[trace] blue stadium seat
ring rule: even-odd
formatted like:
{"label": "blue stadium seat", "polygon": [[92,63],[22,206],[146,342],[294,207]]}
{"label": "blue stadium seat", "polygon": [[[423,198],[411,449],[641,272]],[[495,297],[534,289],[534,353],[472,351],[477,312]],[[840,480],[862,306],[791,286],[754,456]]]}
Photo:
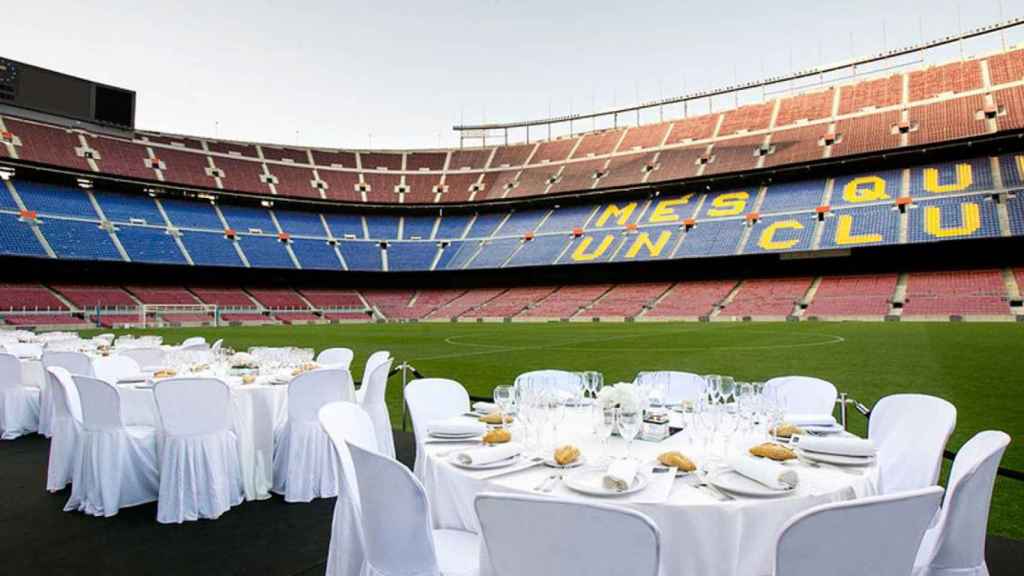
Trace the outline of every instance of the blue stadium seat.
{"label": "blue stadium seat", "polygon": [[699,213],[693,217],[704,222],[710,219],[741,216],[753,211],[758,189],[754,187],[749,189],[724,191],[705,194]]}
{"label": "blue stadium seat", "polygon": [[[825,226],[819,246],[823,249],[870,245],[895,244],[899,242],[899,230],[900,214],[897,208],[891,204],[877,205],[845,208],[832,211],[825,218]],[[842,239],[836,236],[843,231]]]}
{"label": "blue stadium seat", "polygon": [[220,204],[220,210],[230,228],[234,229],[240,233],[246,232],[252,229],[256,229],[268,234],[276,234],[277,230],[269,213],[265,208],[261,208]]}
{"label": "blue stadium seat", "polygon": [[211,232],[195,232],[190,231],[182,233],[181,238],[195,265],[224,266],[240,267],[244,266],[235,249],[233,242],[224,237],[223,233]]}
{"label": "blue stadium seat", "polygon": [[472,240],[474,241],[465,241],[454,244],[445,250],[451,255],[447,255],[443,258],[446,262],[445,268],[450,269],[461,269],[465,268],[467,263],[474,257],[481,247],[482,241]]}
{"label": "blue stadium seat", "polygon": [[390,242],[387,249],[388,259],[388,270],[395,271],[429,270],[437,254],[438,248],[436,243],[431,241],[421,242],[412,241],[402,242]]}
{"label": "blue stadium seat", "polygon": [[1003,184],[1005,188],[1015,188],[1024,187],[1024,152],[1000,155],[999,160]]}
{"label": "blue stadium seat", "polygon": [[0,213],[0,254],[9,255],[46,257],[46,252],[32,231],[30,225],[20,221],[17,215],[5,213]]}
{"label": "blue stadium seat", "polygon": [[[634,233],[624,235],[625,240],[612,257],[612,261],[631,261],[664,259],[672,257],[683,229],[677,224],[658,226],[649,226],[640,228]],[[658,243],[664,238],[662,246],[658,250]],[[646,235],[647,242],[642,241],[643,235]],[[667,231],[668,236],[664,236]],[[635,251],[631,250],[636,247]]]}
{"label": "blue stadium seat", "polygon": [[9,210],[15,212],[20,211],[20,207],[17,204],[5,185],[0,184],[0,210]]}
{"label": "blue stadium seat", "polygon": [[119,224],[116,234],[122,245],[132,261],[137,262],[179,264],[188,264],[174,239],[165,229]]}
{"label": "blue stadium seat", "polygon": [[127,223],[133,219],[143,219],[146,224],[156,226],[165,226],[165,221],[153,199],[147,195],[137,193],[133,194],[99,190],[93,190],[93,194],[108,220],[115,222],[122,222]]}
{"label": "blue stadium seat", "polygon": [[370,239],[377,240],[390,240],[398,238],[398,226],[399,218],[395,216],[379,215],[365,215],[367,229]]}
{"label": "blue stadium seat", "polygon": [[511,215],[494,234],[495,237],[515,236],[520,237],[527,232],[536,232],[542,219],[550,211],[546,209],[528,210],[515,211]]}
{"label": "blue stadium seat", "polygon": [[337,238],[341,239],[347,236],[352,236],[357,239],[365,239],[366,235],[364,229],[362,216],[354,214],[325,214],[325,219],[333,235]]}
{"label": "blue stadium seat", "polygon": [[[744,249],[744,253],[758,253],[811,250],[814,232],[817,224],[817,216],[814,212],[796,214],[782,215],[766,215],[754,224]],[[766,235],[771,226],[779,224],[770,235]]]}
{"label": "blue stadium seat", "polygon": [[42,215],[54,215],[79,217],[98,220],[99,217],[89,200],[87,194],[79,188],[21,180],[15,182],[15,189],[21,197],[23,202],[28,210],[33,210]]}
{"label": "blue stadium seat", "polygon": [[469,265],[469,268],[500,268],[508,258],[521,246],[522,242],[519,238],[504,238],[488,241]]}
{"label": "blue stadium seat", "polygon": [[382,271],[382,265],[381,250],[378,242],[368,241],[359,242],[355,241],[341,241],[339,245],[342,255],[349,270],[370,271]]}
{"label": "blue stadium seat", "polygon": [[[974,159],[919,166],[910,169],[910,194],[913,198],[938,196],[944,193],[959,193],[975,191],[987,191],[993,188],[990,158],[984,157]],[[958,189],[937,193],[926,189],[925,175],[931,168],[938,171],[937,185]],[[970,181],[960,180],[958,174],[958,168],[961,164],[969,166]]]}
{"label": "blue stadium seat", "polygon": [[[926,242],[950,239],[993,237],[1000,235],[997,213],[995,205],[991,198],[984,195],[975,195],[964,197],[937,198],[916,202],[909,210],[909,242]],[[943,232],[938,236],[934,231],[930,234],[926,228],[929,208],[938,210],[939,223]],[[976,215],[977,221],[965,221],[965,215],[969,217]]]}
{"label": "blue stadium seat", "polygon": [[64,259],[97,260],[122,260],[108,232],[100,228],[98,221],[84,221],[47,218],[42,220],[41,229],[44,236],[58,257]]}
{"label": "blue stadium seat", "polygon": [[576,227],[583,228],[591,217],[595,212],[595,206],[591,204],[562,207],[554,209],[552,213],[539,229],[537,233],[560,232],[570,233]]}
{"label": "blue stadium seat", "polygon": [[1014,197],[1009,199],[1006,206],[1010,223],[1010,230],[1013,235],[1024,235],[1024,197],[1018,194]]}
{"label": "blue stadium seat", "polygon": [[858,206],[875,202],[893,202],[901,195],[902,171],[898,169],[839,176],[834,178],[834,184],[829,205],[833,207],[850,206]]}
{"label": "blue stadium seat", "polygon": [[766,214],[778,212],[809,211],[813,212],[817,206],[821,206],[825,188],[825,179],[819,180],[807,180],[790,183],[769,185],[765,193],[764,201],[759,209],[759,213]]}
{"label": "blue stadium seat", "polygon": [[319,214],[312,212],[303,212],[292,210],[275,210],[274,213],[283,231],[293,235],[297,235],[323,238],[327,238],[327,232],[320,218]]}
{"label": "blue stadium seat", "polygon": [[318,240],[298,238],[293,237],[291,241],[292,250],[299,261],[303,269],[341,270],[341,264],[333,247],[325,240]]}
{"label": "blue stadium seat", "polygon": [[238,235],[238,241],[251,267],[282,268],[295,268],[294,263],[288,253],[285,244],[273,236]]}
{"label": "blue stadium seat", "polygon": [[536,236],[533,240],[525,243],[521,249],[512,257],[507,266],[524,266],[547,265],[553,264],[558,257],[569,243],[571,237],[566,234]]}
{"label": "blue stadium seat", "polygon": [[159,200],[169,219],[175,227],[184,228],[200,229],[214,231],[224,231],[224,225],[218,217],[212,205],[206,202],[192,201],[170,198],[164,198]]}
{"label": "blue stadium seat", "polygon": [[625,230],[602,230],[590,232],[579,238],[571,240],[569,247],[557,261],[562,264],[571,263],[585,263],[608,262],[614,257],[627,235]]}
{"label": "blue stadium seat", "polygon": [[415,239],[430,240],[437,217],[430,214],[430,216],[405,216],[403,220],[402,231],[402,239]]}
{"label": "blue stadium seat", "polygon": [[685,258],[728,255],[734,254],[746,224],[740,219],[732,219],[730,220],[700,220],[686,235],[676,254],[677,257]]}
{"label": "blue stadium seat", "polygon": [[499,212],[497,213],[478,213],[475,220],[466,234],[465,238],[481,239],[490,237],[505,217],[505,213]]}
{"label": "blue stadium seat", "polygon": [[448,268],[451,261],[460,250],[463,242],[456,241],[450,243],[442,250],[440,259],[438,261],[435,267],[436,270],[442,270]]}
{"label": "blue stadium seat", "polygon": [[434,238],[439,239],[461,239],[470,220],[471,216],[462,214],[450,214],[443,216],[436,232]]}

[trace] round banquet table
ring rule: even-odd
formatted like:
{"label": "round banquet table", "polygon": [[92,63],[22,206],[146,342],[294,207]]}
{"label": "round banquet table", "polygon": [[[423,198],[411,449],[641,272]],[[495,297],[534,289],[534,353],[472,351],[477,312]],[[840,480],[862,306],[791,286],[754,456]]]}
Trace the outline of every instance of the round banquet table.
{"label": "round banquet table", "polygon": [[[231,389],[231,412],[232,430],[236,434],[246,500],[260,500],[270,498],[270,492],[273,482],[274,431],[287,420],[287,385],[256,384],[244,385],[234,384],[229,377],[228,382]],[[118,389],[122,404],[122,416],[126,426],[149,426],[162,428],[152,388],[121,385]]]}
{"label": "round banquet table", "polygon": [[[598,502],[629,507],[649,516],[660,529],[662,537],[662,574],[690,574],[732,576],[759,576],[771,574],[776,539],[782,527],[795,515],[814,506],[876,494],[877,467],[848,468],[826,465],[815,467],[799,462],[786,463],[799,472],[799,484],[793,494],[778,498],[736,497],[726,501],[709,489],[696,486],[693,478],[654,474],[648,488],[633,494],[610,497],[595,497],[573,492],[560,480],[549,495],[559,499]],[[431,443],[429,439],[418,442],[418,448],[427,452],[420,476],[429,497],[435,527],[479,532],[473,503],[476,495],[482,492],[538,493],[532,490],[556,470],[542,465],[494,477],[500,470],[467,470],[450,464],[451,452],[465,444]],[[682,431],[660,442],[633,441],[632,455],[639,460],[653,464],[658,454],[677,449],[699,464],[704,455],[704,441]],[[589,409],[570,409],[559,429],[559,444],[572,443],[594,461],[601,459],[600,445],[590,431]],[[607,456],[618,457],[625,454],[625,442],[616,435],[608,441]],[[735,434],[731,449],[740,450],[765,439]],[[483,549],[481,555],[481,575],[493,574]],[[673,424],[682,423],[682,414],[673,413]],[[514,438],[522,434],[514,423],[512,429]],[[723,452],[719,441],[717,452]]]}

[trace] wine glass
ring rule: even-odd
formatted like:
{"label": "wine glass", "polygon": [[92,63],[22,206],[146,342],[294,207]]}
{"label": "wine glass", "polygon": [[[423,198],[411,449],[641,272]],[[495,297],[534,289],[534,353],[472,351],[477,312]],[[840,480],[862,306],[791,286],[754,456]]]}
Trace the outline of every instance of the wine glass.
{"label": "wine glass", "polygon": [[622,408],[620,407],[617,414],[617,428],[620,435],[627,443],[627,447],[626,458],[631,458],[631,451],[632,443],[639,432],[642,421],[642,412],[639,407]]}
{"label": "wine glass", "polygon": [[552,425],[552,441],[556,446],[558,442],[558,436],[559,426],[564,419],[566,410],[566,401],[558,391],[552,390],[547,394],[546,399],[548,418]]}
{"label": "wine glass", "polygon": [[717,384],[719,395],[723,404],[727,403],[734,393],[736,388],[736,382],[732,377],[726,376],[720,376],[717,380]]}
{"label": "wine glass", "polygon": [[616,424],[615,409],[598,403],[593,403],[591,410],[591,419],[594,433],[601,446],[601,453],[600,458],[602,462],[606,461],[607,446],[608,440]]}
{"label": "wine glass", "polygon": [[501,419],[501,427],[505,428],[505,416],[511,413],[515,401],[514,396],[514,390],[512,386],[504,385],[499,385],[494,388],[493,393],[493,398],[498,408]]}

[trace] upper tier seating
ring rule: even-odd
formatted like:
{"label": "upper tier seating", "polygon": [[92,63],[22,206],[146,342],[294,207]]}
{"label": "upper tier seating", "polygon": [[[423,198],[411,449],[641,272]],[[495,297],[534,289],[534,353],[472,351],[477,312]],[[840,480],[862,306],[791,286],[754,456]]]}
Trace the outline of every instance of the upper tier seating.
{"label": "upper tier seating", "polygon": [[926,316],[1007,316],[1010,312],[1006,296],[1006,287],[1000,270],[986,270],[950,272],[913,272],[909,274],[906,295],[906,301],[903,307],[903,317]]}

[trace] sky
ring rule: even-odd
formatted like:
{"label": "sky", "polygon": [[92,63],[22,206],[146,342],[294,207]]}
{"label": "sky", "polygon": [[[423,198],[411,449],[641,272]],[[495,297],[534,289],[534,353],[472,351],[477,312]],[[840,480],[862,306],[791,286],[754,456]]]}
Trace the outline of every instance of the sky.
{"label": "sky", "polygon": [[[811,1],[804,0],[708,2],[649,0],[645,2],[530,0],[235,1],[44,0],[5,3],[1,56],[137,91],[137,128],[259,142],[357,148],[409,148],[459,145],[453,125],[513,121],[606,109],[746,81],[890,49],[1024,14],[1024,4],[1013,0]],[[967,55],[997,50],[1004,39],[998,35],[964,45]],[[960,45],[927,55],[926,63],[959,58]],[[1016,29],[1004,35],[1008,44],[1024,43],[1024,30]],[[641,121],[657,120],[653,109]]]}

